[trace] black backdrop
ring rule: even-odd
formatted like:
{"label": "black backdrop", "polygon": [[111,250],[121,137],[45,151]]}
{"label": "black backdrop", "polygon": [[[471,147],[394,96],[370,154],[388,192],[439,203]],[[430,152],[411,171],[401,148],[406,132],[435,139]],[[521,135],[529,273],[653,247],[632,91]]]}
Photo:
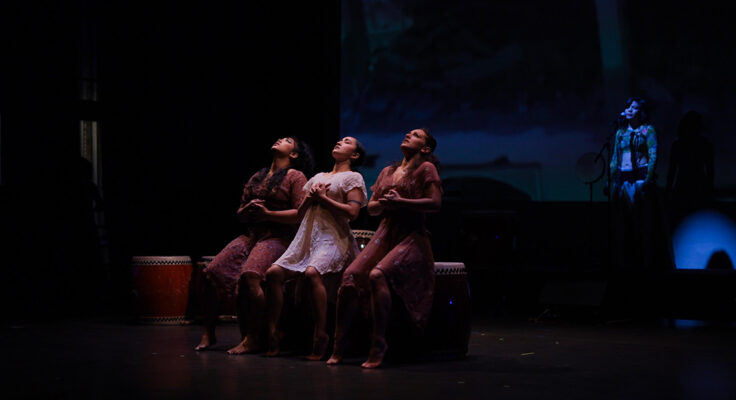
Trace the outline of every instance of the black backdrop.
{"label": "black backdrop", "polygon": [[[74,177],[79,159],[79,120],[88,118],[100,122],[102,186],[111,260],[107,273],[124,293],[130,255],[195,255],[216,253],[237,231],[233,218],[244,180],[270,162],[268,149],[276,138],[294,134],[307,140],[316,152],[319,170],[330,167],[329,149],[338,136],[339,2],[279,4],[268,2],[202,2],[198,4],[175,2],[136,2],[114,3],[86,1],[58,2],[4,2],[0,14],[0,98],[3,256],[7,276],[3,281],[4,296],[16,304],[15,311],[43,309],[61,313],[76,281],[88,280],[82,264],[84,225],[79,220],[79,181]],[[83,44],[89,43],[98,65],[98,103],[79,101],[80,66],[85,62]]]}

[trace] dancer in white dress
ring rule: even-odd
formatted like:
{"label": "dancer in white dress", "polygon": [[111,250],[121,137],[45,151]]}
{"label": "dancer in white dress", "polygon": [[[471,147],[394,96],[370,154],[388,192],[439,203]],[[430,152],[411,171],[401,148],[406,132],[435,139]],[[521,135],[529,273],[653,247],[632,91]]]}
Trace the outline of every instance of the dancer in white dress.
{"label": "dancer in white dress", "polygon": [[303,217],[297,233],[287,250],[266,272],[266,298],[268,314],[269,344],[268,356],[278,355],[280,335],[277,325],[283,305],[283,281],[305,274],[311,285],[314,325],[313,352],[306,359],[319,360],[325,356],[328,342],[328,336],[325,329],[328,294],[322,277],[327,274],[339,274],[357,255],[359,251],[348,222],[357,218],[361,207],[367,205],[367,196],[365,184],[361,174],[352,170],[361,164],[365,155],[365,149],[354,137],[345,137],[336,144],[332,152],[335,163],[331,172],[317,174],[305,184],[304,189],[307,194],[298,209],[299,215]]}

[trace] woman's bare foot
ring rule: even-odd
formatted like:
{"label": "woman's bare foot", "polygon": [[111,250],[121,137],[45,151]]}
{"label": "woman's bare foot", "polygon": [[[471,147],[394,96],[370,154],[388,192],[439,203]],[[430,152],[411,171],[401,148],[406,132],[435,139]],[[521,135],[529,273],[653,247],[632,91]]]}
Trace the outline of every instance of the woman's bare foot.
{"label": "woman's bare foot", "polygon": [[205,331],[202,336],[200,343],[195,347],[195,351],[200,351],[205,350],[217,343],[216,338],[214,332]]}
{"label": "woman's bare foot", "polygon": [[388,348],[386,341],[382,338],[378,339],[375,339],[372,347],[369,354],[368,360],[361,365],[362,368],[371,369],[378,368],[381,364],[383,359]]}
{"label": "woman's bare foot", "polygon": [[332,356],[326,361],[327,365],[337,365],[342,363],[342,356],[337,354],[333,352]]}
{"label": "woman's bare foot", "polygon": [[313,350],[311,355],[305,357],[306,360],[313,361],[319,361],[323,359],[326,355],[327,350],[327,346],[329,342],[329,336],[326,334],[322,334],[315,338],[313,344]]}
{"label": "woman's bare foot", "polygon": [[345,348],[344,337],[340,338],[336,336],[334,342],[333,352],[331,356],[327,361],[327,365],[337,365],[342,363],[343,356],[343,352]]}
{"label": "woman's bare foot", "polygon": [[258,340],[250,336],[246,336],[244,340],[236,346],[228,350],[227,353],[231,355],[235,355],[250,354],[254,353],[258,351]]}
{"label": "woman's bare foot", "polygon": [[280,351],[280,342],[283,337],[283,333],[278,331],[270,334],[269,337],[268,350],[264,356],[270,357],[274,357],[279,355]]}

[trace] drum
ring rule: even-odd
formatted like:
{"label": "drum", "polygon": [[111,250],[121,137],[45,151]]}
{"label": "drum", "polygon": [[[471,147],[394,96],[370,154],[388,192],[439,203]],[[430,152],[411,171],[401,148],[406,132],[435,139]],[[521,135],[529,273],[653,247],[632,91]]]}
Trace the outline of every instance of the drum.
{"label": "drum", "polygon": [[369,230],[351,230],[358,244],[359,250],[362,250],[369,242],[375,233],[375,231]]}
{"label": "drum", "polygon": [[181,324],[186,322],[185,318],[188,304],[193,267],[191,258],[187,256],[155,257],[136,256],[132,258],[132,267],[134,291],[138,318],[143,322],[161,324]]}
{"label": "drum", "polygon": [[459,262],[435,262],[435,289],[433,307],[429,320],[426,334],[429,340],[428,344],[433,352],[440,352],[452,357],[462,357],[466,355],[471,331],[471,308],[466,269],[464,264]]}
{"label": "drum", "polygon": [[[393,301],[391,315],[387,331],[387,340],[389,344],[389,351],[386,356],[393,360],[401,362],[419,359],[434,360],[446,360],[462,358],[467,355],[471,329],[471,307],[465,267],[463,263],[455,262],[435,262],[435,289],[432,308],[427,325],[423,332],[419,332],[409,321],[405,308],[397,298]],[[369,335],[371,323],[353,328],[359,332],[353,336],[353,346],[363,344],[367,345],[370,341]],[[356,317],[354,322],[361,322]]]}

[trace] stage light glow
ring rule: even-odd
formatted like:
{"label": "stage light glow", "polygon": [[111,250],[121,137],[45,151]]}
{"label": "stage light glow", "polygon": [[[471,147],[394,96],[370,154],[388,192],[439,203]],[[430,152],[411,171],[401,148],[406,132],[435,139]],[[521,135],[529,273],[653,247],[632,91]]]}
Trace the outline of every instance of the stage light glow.
{"label": "stage light glow", "polygon": [[698,320],[676,319],[672,322],[676,328],[690,328],[703,327],[707,325],[706,321]]}
{"label": "stage light glow", "polygon": [[731,261],[736,260],[736,223],[726,216],[714,211],[701,211],[687,217],[680,225],[673,236],[673,247],[676,269],[705,269],[713,255],[718,252],[725,253]]}

